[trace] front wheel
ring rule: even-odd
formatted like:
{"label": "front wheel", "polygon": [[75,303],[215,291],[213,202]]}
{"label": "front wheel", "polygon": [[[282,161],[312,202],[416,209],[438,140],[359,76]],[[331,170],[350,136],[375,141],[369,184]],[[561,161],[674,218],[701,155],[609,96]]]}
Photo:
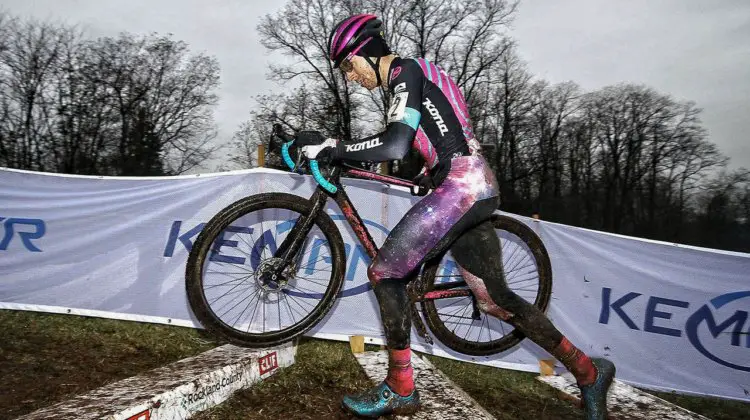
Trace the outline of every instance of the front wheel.
{"label": "front wheel", "polygon": [[[435,296],[422,301],[422,309],[429,327],[433,334],[448,347],[463,354],[478,356],[486,356],[504,351],[520,343],[525,337],[522,333],[503,321],[480,311],[472,292],[460,274],[458,267],[448,251],[442,258],[437,258],[426,265],[423,274],[426,297]],[[523,223],[510,217],[494,214],[491,220],[501,243],[504,273],[508,287],[521,297],[545,312],[550,301],[552,289],[552,272],[549,256],[539,236],[531,229]]]}
{"label": "front wheel", "polygon": [[313,208],[310,201],[298,196],[281,193],[266,193],[245,198],[230,205],[214,216],[204,227],[191,249],[186,266],[186,289],[190,307],[201,324],[212,333],[237,345],[254,348],[272,346],[292,340],[314,327],[330,310],[343,284],[345,261],[344,244],[337,226],[324,211],[319,212],[300,249],[288,264],[274,254],[300,218],[309,216]]}

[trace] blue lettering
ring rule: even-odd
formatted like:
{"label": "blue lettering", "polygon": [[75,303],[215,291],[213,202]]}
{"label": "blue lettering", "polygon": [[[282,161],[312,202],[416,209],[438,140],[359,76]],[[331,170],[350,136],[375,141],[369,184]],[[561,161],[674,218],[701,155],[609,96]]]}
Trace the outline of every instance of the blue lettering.
{"label": "blue lettering", "polygon": [[460,273],[458,265],[455,261],[451,260],[447,260],[445,264],[443,264],[442,269],[438,272],[436,281],[437,283],[450,281],[453,280],[455,281],[457,279],[451,279],[451,277],[456,277],[460,275]]}
{"label": "blue lettering", "polygon": [[357,267],[360,261],[364,261],[365,266],[369,266],[372,261],[362,245],[357,244],[353,253],[349,266],[345,280],[349,281],[353,281],[355,276]]}
{"label": "blue lettering", "polygon": [[622,309],[624,305],[642,295],[639,293],[631,292],[625,295],[613,303],[610,304],[611,298],[611,288],[602,288],[602,307],[599,320],[599,323],[604,324],[608,324],[609,322],[610,310],[609,312],[610,307],[626,324],[630,329],[639,330],[635,324]]}
{"label": "blue lettering", "polygon": [[739,310],[734,313],[729,319],[719,324],[717,324],[712,311],[708,310],[705,314],[705,318],[706,324],[709,331],[714,338],[717,338],[719,334],[720,334],[734,324],[733,330],[731,334],[731,346],[740,346],[740,337],[742,334],[742,330],[748,318],[748,312]]}
{"label": "blue lettering", "polygon": [[651,296],[649,299],[647,304],[644,331],[659,334],[677,337],[681,337],[681,330],[663,327],[655,325],[654,322],[655,318],[670,319],[673,314],[669,312],[665,312],[656,310],[657,305],[666,305],[683,308],[689,308],[689,303],[687,302]]}
{"label": "blue lettering", "polygon": [[[277,249],[277,245],[273,234],[270,230],[266,230],[261,236],[255,243],[251,252],[251,265],[253,270],[257,270],[261,260],[264,256],[266,247],[269,247],[271,256],[276,253]],[[269,258],[268,256],[264,258]]]}
{"label": "blue lettering", "polygon": [[[370,258],[363,246],[358,244],[354,248],[354,252],[351,252],[352,246],[348,243],[344,243],[346,259],[349,263],[345,278],[346,281],[354,281],[358,266],[362,261],[367,267],[370,263]],[[300,269],[304,269],[306,275],[313,274],[316,269],[317,263],[322,261],[330,266],[332,264],[332,260],[330,256],[320,257],[320,247],[327,243],[325,239],[316,238],[312,246],[308,260]]]}
{"label": "blue lettering", "polygon": [[[332,259],[330,255],[320,258],[320,248],[325,244],[327,247],[328,241],[320,238],[316,238],[313,243],[307,263],[298,269],[305,269],[305,274],[310,275],[314,273],[318,262],[322,261],[327,264],[332,265]],[[350,245],[345,242],[345,252],[347,256],[349,255]]]}
{"label": "blue lettering", "polygon": [[198,235],[205,225],[205,223],[200,223],[192,229],[180,236],[179,234],[182,223],[182,221],[175,221],[172,225],[166,247],[165,246],[164,257],[173,257],[175,246],[178,239],[189,253],[192,247],[192,243],[191,239],[195,236]]}
{"label": "blue lettering", "polygon": [[[728,360],[724,360],[710,350],[719,343],[726,345],[726,336],[730,336],[729,343],[735,347],[744,346],[750,349],[750,329],[746,333],[750,319],[750,313],[745,310],[737,310],[727,318],[717,320],[711,306],[707,304],[702,306],[688,317],[684,330],[656,325],[657,319],[669,320],[673,318],[674,312],[659,309],[661,305],[682,308],[688,308],[692,305],[689,302],[654,296],[650,296],[646,305],[643,330],[646,332],[668,336],[681,337],[684,333],[693,347],[705,357],[719,364],[742,371],[750,372],[750,366],[744,366]],[[603,324],[608,324],[610,319],[610,309],[617,314],[630,329],[638,329],[632,319],[623,311],[622,307],[642,294],[632,292],[628,293],[613,302],[612,289],[602,288],[602,307],[599,322]],[[723,294],[712,299],[710,303],[717,310],[732,302],[750,297],[750,291],[740,291]],[[699,330],[704,323],[713,340],[704,336],[707,343],[701,342]],[[724,336],[719,341],[715,341],[720,335]]]}
{"label": "blue lettering", "polygon": [[[204,229],[206,223],[199,223],[191,229],[180,235],[182,225],[183,221],[174,221],[171,226],[169,236],[163,254],[164,257],[173,257],[178,240],[189,253],[191,251],[193,244],[192,240]],[[238,241],[228,240],[223,236],[227,233],[242,233],[249,234],[253,233],[253,229],[249,227],[245,227],[229,226],[221,233],[212,246],[210,260],[218,262],[224,262],[236,264],[245,264],[245,258],[241,257],[232,257],[220,254],[220,250],[222,246],[233,247],[237,247]]]}
{"label": "blue lettering", "polygon": [[29,232],[19,231],[18,234],[24,246],[28,251],[35,252],[43,252],[31,241],[39,239],[45,235],[46,231],[46,226],[43,220],[38,219],[16,218],[0,218],[0,221],[5,220],[4,224],[5,228],[5,233],[3,238],[0,242],[0,250],[7,250],[11,240],[15,232],[14,226],[23,226],[21,225],[31,226],[34,228],[34,232]]}
{"label": "blue lettering", "polygon": [[743,327],[748,318],[748,312],[744,311],[736,311],[730,318],[723,322],[718,324],[711,309],[708,305],[704,305],[690,317],[686,324],[686,334],[691,344],[703,355],[713,361],[720,364],[735,369],[750,372],[750,366],[744,366],[724,360],[711,353],[704,345],[701,341],[698,335],[699,325],[704,322],[713,338],[716,338],[733,324],[734,326],[731,336],[731,344],[734,346],[739,346]]}
{"label": "blue lettering", "polygon": [[222,262],[227,263],[243,265],[246,261],[244,257],[234,257],[220,254],[220,249],[222,246],[233,247],[237,247],[238,243],[237,241],[225,239],[224,235],[228,232],[233,233],[242,233],[251,234],[253,233],[253,229],[249,227],[242,227],[230,226],[221,232],[218,238],[214,242],[210,258],[210,261]]}

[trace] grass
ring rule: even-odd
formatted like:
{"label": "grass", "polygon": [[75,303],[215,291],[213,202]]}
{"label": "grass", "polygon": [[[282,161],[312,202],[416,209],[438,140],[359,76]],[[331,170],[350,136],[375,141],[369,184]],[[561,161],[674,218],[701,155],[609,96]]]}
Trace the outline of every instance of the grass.
{"label": "grass", "polygon": [[738,401],[733,401],[716,398],[707,398],[686,396],[674,393],[660,392],[652,392],[654,395],[694,412],[701,414],[713,420],[723,420],[750,419],[750,403],[745,403]]}
{"label": "grass", "polygon": [[3,333],[0,348],[0,419],[11,419],[76,395],[99,387],[205,351],[217,345],[194,329],[96,318],[17,311],[0,310],[0,329]]}
{"label": "grass", "polygon": [[[0,310],[0,326],[3,332],[0,348],[0,419],[11,419],[67,398],[207,350],[220,344],[196,329],[66,315]],[[371,384],[351,353],[347,343],[305,339],[300,344],[295,364],[252,388],[238,392],[228,401],[195,417],[200,420],[227,419],[311,419],[346,418],[339,409],[340,399],[344,394],[365,389]],[[535,380],[535,374],[504,370],[429,356],[429,360],[498,419],[581,419],[581,412],[569,403],[557,399],[555,390]],[[750,403],[659,393],[655,394],[714,420],[750,419]]]}
{"label": "grass", "polygon": [[300,343],[294,366],[283,370],[272,378],[253,387],[236,393],[231,399],[219,406],[201,413],[194,418],[198,420],[283,419],[295,419],[304,420],[338,418],[340,414],[340,399],[345,393],[363,390],[372,385],[369,379],[364,373],[350,351],[348,343],[306,339]]}
{"label": "grass", "polygon": [[534,379],[539,374],[494,368],[487,366],[471,364],[433,356],[428,356],[429,361],[434,365],[479,403],[483,407],[499,420],[531,419],[546,420],[558,419],[565,420],[570,419],[581,420],[582,412],[570,403],[557,398],[557,390]]}

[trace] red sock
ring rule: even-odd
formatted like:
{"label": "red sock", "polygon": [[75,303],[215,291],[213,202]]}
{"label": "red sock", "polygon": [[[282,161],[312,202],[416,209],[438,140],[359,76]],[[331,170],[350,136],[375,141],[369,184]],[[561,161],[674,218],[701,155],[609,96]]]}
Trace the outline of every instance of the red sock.
{"label": "red sock", "polygon": [[408,396],[414,391],[413,370],[411,363],[411,352],[409,347],[403,350],[393,349],[389,349],[389,367],[387,376],[385,381],[393,391],[402,396]]}
{"label": "red sock", "polygon": [[592,383],[596,380],[597,373],[596,368],[589,357],[577,348],[565,337],[564,337],[554,351],[553,354],[575,377],[579,385],[588,385]]}

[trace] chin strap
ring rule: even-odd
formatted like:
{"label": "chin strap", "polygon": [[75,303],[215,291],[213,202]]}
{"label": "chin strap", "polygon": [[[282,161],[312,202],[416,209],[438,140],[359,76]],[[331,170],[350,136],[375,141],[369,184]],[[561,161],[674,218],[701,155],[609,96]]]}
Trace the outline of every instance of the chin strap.
{"label": "chin strap", "polygon": [[382,80],[380,76],[379,67],[381,57],[377,57],[376,61],[377,62],[373,63],[369,56],[364,56],[365,60],[369,63],[375,72],[376,76],[377,84],[380,87],[382,87]]}

